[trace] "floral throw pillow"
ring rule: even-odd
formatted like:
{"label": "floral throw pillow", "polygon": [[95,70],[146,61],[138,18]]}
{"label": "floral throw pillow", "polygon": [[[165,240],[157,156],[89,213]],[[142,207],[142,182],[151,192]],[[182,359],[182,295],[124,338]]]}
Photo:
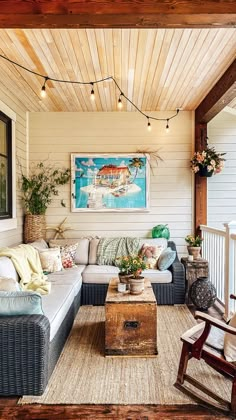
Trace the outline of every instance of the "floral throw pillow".
{"label": "floral throw pillow", "polygon": [[74,266],[75,264],[75,258],[76,250],[78,246],[78,243],[75,243],[77,244],[62,246],[60,246],[61,259],[63,268],[70,268]]}

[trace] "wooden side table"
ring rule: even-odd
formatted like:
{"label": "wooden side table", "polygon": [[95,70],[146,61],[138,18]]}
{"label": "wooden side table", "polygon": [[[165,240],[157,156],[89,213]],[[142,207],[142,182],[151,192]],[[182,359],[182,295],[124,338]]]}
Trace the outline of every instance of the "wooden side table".
{"label": "wooden side table", "polygon": [[181,263],[184,265],[185,269],[185,273],[187,285],[186,290],[186,303],[190,304],[192,303],[188,293],[192,283],[200,277],[208,277],[209,271],[208,265],[208,261],[204,259],[199,259],[192,261],[188,261],[188,257],[184,257],[182,258],[181,259]]}

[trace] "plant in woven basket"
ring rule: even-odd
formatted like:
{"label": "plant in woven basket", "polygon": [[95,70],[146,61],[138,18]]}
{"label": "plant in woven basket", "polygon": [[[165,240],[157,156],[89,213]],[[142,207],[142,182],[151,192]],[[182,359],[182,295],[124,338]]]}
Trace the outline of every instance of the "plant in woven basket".
{"label": "plant in woven basket", "polygon": [[70,178],[70,168],[63,169],[59,169],[50,165],[46,165],[42,162],[36,164],[36,166],[31,169],[29,176],[22,174],[22,180],[21,189],[23,193],[22,198],[26,212],[26,214],[35,215],[44,215],[54,196],[58,196],[59,192],[58,190],[59,186],[64,185],[68,183]]}

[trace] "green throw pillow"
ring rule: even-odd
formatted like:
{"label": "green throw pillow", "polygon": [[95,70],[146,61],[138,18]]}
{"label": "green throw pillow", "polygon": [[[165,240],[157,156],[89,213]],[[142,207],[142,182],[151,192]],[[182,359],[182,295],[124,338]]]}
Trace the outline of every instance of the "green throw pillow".
{"label": "green throw pillow", "polygon": [[26,315],[39,315],[43,314],[42,307],[42,299],[40,294],[35,292],[26,291],[22,291],[6,292],[0,291],[0,316]]}
{"label": "green throw pillow", "polygon": [[169,247],[162,252],[158,260],[157,265],[159,270],[162,271],[166,270],[171,266],[174,261],[176,257],[176,251],[174,251]]}

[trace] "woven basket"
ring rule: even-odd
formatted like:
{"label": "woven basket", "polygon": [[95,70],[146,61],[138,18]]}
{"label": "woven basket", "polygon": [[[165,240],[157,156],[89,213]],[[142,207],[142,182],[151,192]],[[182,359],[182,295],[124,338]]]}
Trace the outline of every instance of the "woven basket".
{"label": "woven basket", "polygon": [[29,215],[29,214],[25,216],[24,227],[24,241],[25,243],[32,242],[39,239],[44,238],[45,238],[46,226],[45,215]]}

